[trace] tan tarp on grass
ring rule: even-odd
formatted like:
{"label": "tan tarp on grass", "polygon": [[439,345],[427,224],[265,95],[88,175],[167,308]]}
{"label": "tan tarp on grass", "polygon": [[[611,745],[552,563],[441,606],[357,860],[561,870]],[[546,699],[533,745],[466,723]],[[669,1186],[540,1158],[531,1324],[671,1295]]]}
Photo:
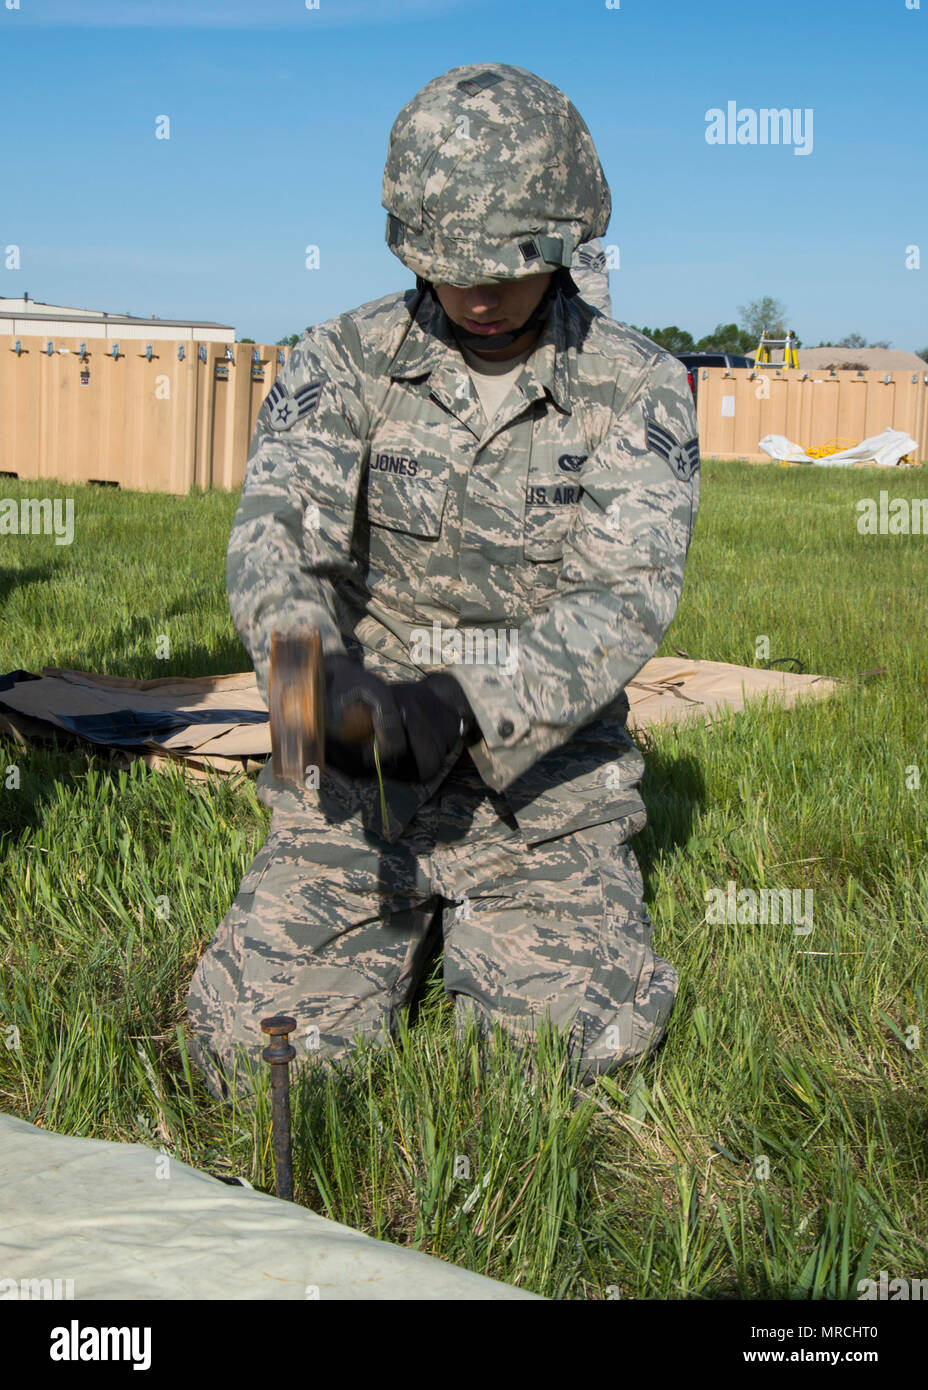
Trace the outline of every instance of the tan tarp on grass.
{"label": "tan tarp on grass", "polygon": [[[198,721],[146,742],[137,750],[118,749],[117,756],[126,764],[135,756],[141,756],[151,768],[180,759],[194,776],[206,776],[210,767],[223,773],[256,772],[270,753],[270,724],[237,722],[233,715],[240,710],[266,714],[266,707],[258,691],[254,672],[193,678],[160,678],[146,681],[47,667],[40,678],[23,681],[0,693],[0,729],[22,742],[53,734],[56,728],[68,731],[62,717],[105,715],[128,709],[141,713],[196,713]],[[710,724],[724,707],[739,713],[748,700],[766,695],[787,707],[803,696],[820,697],[832,693],[841,682],[827,677],[744,667],[726,663],[664,657],[651,659],[627,688],[630,706],[629,729],[696,717]],[[215,719],[202,720],[209,711],[215,711]]]}
{"label": "tan tarp on grass", "polygon": [[698,716],[704,723],[712,723],[725,707],[736,713],[741,712],[748,701],[768,695],[773,702],[789,707],[802,697],[819,698],[833,693],[842,683],[839,679],[816,675],[745,667],[727,663],[672,657],[651,659],[626,688],[630,705],[629,730]]}
{"label": "tan tarp on grass", "polygon": [[0,1299],[47,1297],[114,1300],[215,1299],[256,1300],[535,1300],[538,1296],[458,1267],[418,1251],[370,1237],[297,1205],[245,1187],[231,1186],[149,1147],[54,1134],[8,1115],[0,1115]]}

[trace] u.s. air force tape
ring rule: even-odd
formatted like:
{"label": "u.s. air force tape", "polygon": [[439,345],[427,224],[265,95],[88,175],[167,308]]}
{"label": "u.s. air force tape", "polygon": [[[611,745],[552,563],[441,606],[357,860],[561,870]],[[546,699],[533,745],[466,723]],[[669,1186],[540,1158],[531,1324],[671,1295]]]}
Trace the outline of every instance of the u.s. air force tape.
{"label": "u.s. air force tape", "polygon": [[699,457],[698,436],[682,444],[667,430],[648,417],[646,421],[646,443],[649,450],[663,457],[670,465],[676,475],[683,480],[691,478],[699,466]]}
{"label": "u.s. air force tape", "polygon": [[321,377],[305,384],[291,393],[278,379],[273,386],[266,397],[268,408],[268,423],[271,428],[278,431],[288,430],[317,406],[326,377]]}

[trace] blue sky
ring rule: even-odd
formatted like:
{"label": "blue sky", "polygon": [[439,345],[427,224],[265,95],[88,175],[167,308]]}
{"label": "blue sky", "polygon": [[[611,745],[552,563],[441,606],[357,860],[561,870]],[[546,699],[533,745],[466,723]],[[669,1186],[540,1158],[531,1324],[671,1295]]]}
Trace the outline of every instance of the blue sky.
{"label": "blue sky", "polygon": [[[737,317],[737,305],[766,293],[785,301],[790,323],[808,344],[856,331],[910,350],[928,345],[928,182],[925,151],[928,2],[883,0],[753,6],[749,0],[621,0],[618,9],[588,0],[320,0],[316,10],[299,0],[29,0],[0,0],[0,61],[4,75],[4,134],[0,147],[0,295],[148,315],[220,321],[259,341],[268,342],[411,283],[414,277],[386,250],[380,183],[390,127],[399,108],[429,79],[461,63],[501,61],[532,69],[567,92],[590,127],[613,192],[613,218],[604,241],[619,248],[621,267],[611,273],[613,313],[626,322],[687,327],[697,337]],[[789,146],[707,144],[707,110],[811,107],[813,142],[808,156]],[[320,247],[320,269],[304,268],[305,245]],[[5,269],[3,251],[18,245],[22,269]],[[155,140],[155,121],[170,116],[171,140]],[[909,246],[918,246],[924,269],[905,269]]]}

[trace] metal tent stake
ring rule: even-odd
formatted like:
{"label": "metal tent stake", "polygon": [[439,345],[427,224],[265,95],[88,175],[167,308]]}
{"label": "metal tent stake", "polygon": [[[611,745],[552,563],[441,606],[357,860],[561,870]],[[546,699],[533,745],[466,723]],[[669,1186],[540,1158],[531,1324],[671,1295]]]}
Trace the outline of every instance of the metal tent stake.
{"label": "metal tent stake", "polygon": [[263,1058],[271,1067],[273,1152],[274,1156],[276,1197],[286,1200],[293,1201],[293,1181],[291,1157],[290,1089],[289,1064],[296,1055],[296,1049],[288,1042],[289,1034],[296,1029],[296,1019],[285,1015],[276,1015],[261,1021],[261,1030],[270,1036],[271,1041],[263,1051]]}

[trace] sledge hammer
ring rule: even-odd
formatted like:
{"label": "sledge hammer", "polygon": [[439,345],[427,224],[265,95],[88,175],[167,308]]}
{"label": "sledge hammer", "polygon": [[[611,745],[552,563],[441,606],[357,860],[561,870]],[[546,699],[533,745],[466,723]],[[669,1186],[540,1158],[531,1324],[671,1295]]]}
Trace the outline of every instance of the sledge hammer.
{"label": "sledge hammer", "polygon": [[[314,766],[321,773],[324,766],[325,738],[325,672],[321,636],[317,627],[300,626],[272,633],[268,686],[268,697],[272,751],[272,770],[276,778],[305,786],[307,767]],[[329,732],[344,743],[364,742],[374,737],[371,710],[360,702],[346,708]]]}

